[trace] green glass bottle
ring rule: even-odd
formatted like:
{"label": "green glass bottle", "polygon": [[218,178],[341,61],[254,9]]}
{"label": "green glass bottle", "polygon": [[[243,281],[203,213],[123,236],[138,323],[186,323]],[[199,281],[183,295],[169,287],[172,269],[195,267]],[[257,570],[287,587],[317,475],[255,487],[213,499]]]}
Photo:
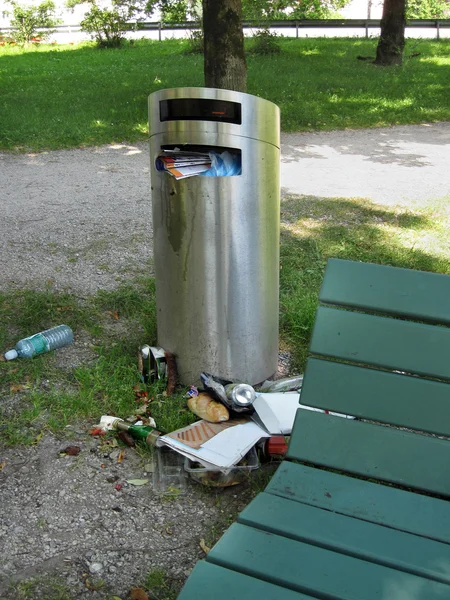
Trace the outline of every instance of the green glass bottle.
{"label": "green glass bottle", "polygon": [[135,439],[139,441],[143,441],[151,446],[155,446],[157,438],[163,433],[150,426],[142,425],[130,425],[119,419],[114,422],[114,427],[119,430],[126,431]]}

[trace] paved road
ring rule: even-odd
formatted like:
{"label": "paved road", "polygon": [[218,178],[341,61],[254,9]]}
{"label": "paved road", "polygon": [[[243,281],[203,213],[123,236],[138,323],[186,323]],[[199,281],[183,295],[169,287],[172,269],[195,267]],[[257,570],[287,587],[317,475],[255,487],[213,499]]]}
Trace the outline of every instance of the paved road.
{"label": "paved road", "polygon": [[[0,288],[32,286],[42,287],[46,281],[52,281],[56,288],[66,288],[80,294],[89,294],[100,288],[109,289],[136,272],[151,270],[151,228],[148,149],[146,142],[134,145],[119,144],[93,148],[23,155],[0,154],[0,193],[2,197],[2,218],[0,222]],[[319,133],[283,134],[282,140],[281,184],[283,194],[310,195],[320,197],[363,197],[377,203],[392,204],[400,203],[407,204],[421,203],[450,194],[450,122],[436,124],[378,129]]]}

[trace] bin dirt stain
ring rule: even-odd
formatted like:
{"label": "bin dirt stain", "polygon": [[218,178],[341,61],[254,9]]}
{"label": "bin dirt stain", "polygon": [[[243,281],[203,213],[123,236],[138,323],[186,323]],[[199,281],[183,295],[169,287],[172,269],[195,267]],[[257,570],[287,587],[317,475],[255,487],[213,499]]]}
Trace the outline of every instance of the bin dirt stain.
{"label": "bin dirt stain", "polygon": [[161,197],[167,197],[167,200],[165,204],[165,220],[168,240],[174,252],[178,254],[180,250],[186,229],[186,218],[185,207],[175,181],[170,181],[166,183],[168,192],[166,195],[162,189]]}

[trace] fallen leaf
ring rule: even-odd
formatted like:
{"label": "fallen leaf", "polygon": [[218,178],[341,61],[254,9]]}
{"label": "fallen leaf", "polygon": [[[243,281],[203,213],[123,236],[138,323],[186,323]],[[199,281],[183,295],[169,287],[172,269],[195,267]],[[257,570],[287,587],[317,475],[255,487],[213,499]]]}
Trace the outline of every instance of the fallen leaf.
{"label": "fallen leaf", "polygon": [[122,463],[126,455],[126,454],[125,450],[120,450],[119,454],[117,458],[117,463]]}
{"label": "fallen leaf", "polygon": [[64,449],[60,451],[60,454],[65,454],[71,456],[75,456],[79,454],[81,450],[81,448],[77,446],[69,446]]}
{"label": "fallen leaf", "polygon": [[102,469],[106,468],[106,465],[102,463],[100,466]]}
{"label": "fallen leaf", "polygon": [[127,483],[131,485],[138,486],[144,485],[148,483],[149,479],[130,479],[132,480],[127,480]]}
{"label": "fallen leaf", "polygon": [[31,443],[33,445],[37,445],[40,441],[42,438],[44,434],[43,432],[40,432],[36,437]]}
{"label": "fallen leaf", "polygon": [[3,460],[0,464],[0,471],[4,469],[5,468],[7,463],[6,464],[6,460]]}
{"label": "fallen leaf", "polygon": [[115,311],[108,311],[108,313],[113,319],[118,320],[120,319],[119,313],[116,309]]}
{"label": "fallen leaf", "polygon": [[30,386],[25,384],[14,384],[10,386],[10,393],[15,393],[23,391],[27,389],[29,389]]}
{"label": "fallen leaf", "polygon": [[102,436],[106,435],[107,432],[102,429],[98,427],[94,427],[96,428],[91,429],[89,433],[93,436]]}
{"label": "fallen leaf", "polygon": [[149,600],[149,598],[147,594],[142,588],[132,587],[131,586],[130,595],[130,599],[133,600]]}
{"label": "fallen leaf", "polygon": [[118,484],[115,485],[115,487],[116,491],[120,491],[122,489],[122,485],[118,483]]}
{"label": "fallen leaf", "polygon": [[204,553],[207,554],[209,553],[211,549],[207,546],[204,539],[202,538],[199,543],[200,546]]}

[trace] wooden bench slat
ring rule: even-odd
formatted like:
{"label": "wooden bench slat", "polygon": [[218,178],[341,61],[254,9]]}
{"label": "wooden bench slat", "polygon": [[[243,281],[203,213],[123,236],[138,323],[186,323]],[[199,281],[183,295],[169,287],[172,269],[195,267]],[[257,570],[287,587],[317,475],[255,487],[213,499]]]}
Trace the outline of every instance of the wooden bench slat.
{"label": "wooden bench slat", "polygon": [[446,500],[430,497],[389,486],[374,483],[295,463],[283,461],[266,488],[266,492],[296,501],[392,528],[450,544],[450,503]]}
{"label": "wooden bench slat", "polygon": [[342,515],[266,493],[260,493],[244,510],[238,517],[239,523],[345,554],[424,577],[450,584],[450,546],[439,542],[368,522]]}
{"label": "wooden bench slat", "polygon": [[450,496],[450,445],[448,441],[396,429],[305,410],[298,409],[287,455],[289,458],[347,472],[370,478],[379,479],[407,487]]}
{"label": "wooden bench slat", "polygon": [[328,550],[238,524],[233,524],[206,557],[208,561],[275,584],[320,598],[347,600],[374,600],[399,598],[399,590],[420,590],[421,598],[428,600],[441,600],[450,595],[450,586],[445,584],[416,576]]}
{"label": "wooden bench slat", "polygon": [[304,382],[301,393],[301,403],[332,411],[353,415],[364,418],[442,435],[450,436],[450,385],[447,383],[427,380],[422,378],[355,366],[316,358],[309,358],[306,365]]}
{"label": "wooden bench slat", "polygon": [[364,309],[381,312],[406,316],[419,320],[427,320],[440,323],[450,323],[450,304],[447,300],[450,296],[450,278],[446,275],[387,266],[336,259],[329,259],[327,265],[320,294],[320,302]]}
{"label": "wooden bench slat", "polygon": [[318,308],[310,346],[310,354],[327,356],[355,363],[365,364],[446,379],[450,379],[450,330],[446,328],[411,322],[325,307]]}
{"label": "wooden bench slat", "polygon": [[214,564],[199,560],[177,599],[182,600],[241,600],[245,598],[245,600],[313,600],[309,596],[256,579],[235,571],[224,568]]}

